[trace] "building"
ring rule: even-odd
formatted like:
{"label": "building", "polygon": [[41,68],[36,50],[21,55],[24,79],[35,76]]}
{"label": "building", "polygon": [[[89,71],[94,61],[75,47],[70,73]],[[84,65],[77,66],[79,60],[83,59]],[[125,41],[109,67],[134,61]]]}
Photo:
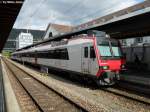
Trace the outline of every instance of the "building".
{"label": "building", "polygon": [[73,28],[73,26],[69,26],[65,25],[54,24],[50,23],[47,27],[47,28],[43,37],[43,39],[47,39],[53,36],[60,35],[65,34],[63,33],[71,32]]}
{"label": "building", "polygon": [[[3,51],[8,51],[12,52],[16,50],[17,48],[16,44],[18,40],[17,39],[18,35],[22,32],[22,33],[26,33],[28,31],[25,29],[17,29],[13,28],[10,33],[9,37],[6,43],[5,44],[5,48],[4,46]],[[28,30],[29,34],[30,32],[32,36],[33,34],[33,43],[35,43],[41,41],[43,36],[45,32],[46,31],[36,30]]]}
{"label": "building", "polygon": [[30,33],[23,33],[21,32],[17,38],[16,45],[16,49],[19,49],[27,46],[33,44],[33,35]]}

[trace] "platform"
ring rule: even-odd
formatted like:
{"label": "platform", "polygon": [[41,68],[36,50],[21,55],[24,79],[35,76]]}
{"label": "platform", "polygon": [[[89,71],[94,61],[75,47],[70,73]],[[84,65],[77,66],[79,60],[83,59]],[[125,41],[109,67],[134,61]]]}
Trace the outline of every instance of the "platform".
{"label": "platform", "polygon": [[131,72],[127,72],[123,74],[121,74],[121,80],[130,82],[140,84],[145,85],[150,87],[150,73],[146,72],[148,73],[140,72],[137,73],[133,72],[135,73]]}
{"label": "platform", "polygon": [[5,108],[5,102],[4,91],[3,78],[2,73],[1,62],[1,58],[0,61],[0,112],[5,112],[6,111]]}
{"label": "platform", "polygon": [[1,59],[0,57],[0,112],[21,112],[21,111],[18,104],[17,100],[11,85],[10,82],[9,77],[8,79],[8,74],[5,68],[5,67],[4,63]]}

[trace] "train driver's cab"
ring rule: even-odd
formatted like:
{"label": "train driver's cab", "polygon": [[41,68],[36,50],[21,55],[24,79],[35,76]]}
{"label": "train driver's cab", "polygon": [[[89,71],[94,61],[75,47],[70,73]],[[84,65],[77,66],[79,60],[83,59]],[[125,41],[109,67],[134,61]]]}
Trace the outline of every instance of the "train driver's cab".
{"label": "train driver's cab", "polygon": [[119,79],[119,74],[122,69],[124,69],[125,59],[124,60],[123,55],[121,47],[119,41],[115,39],[111,39],[105,32],[97,31],[93,31],[89,33],[91,34],[90,35],[92,34],[95,39],[95,44],[94,49],[95,47],[96,56],[98,61],[99,67],[99,71],[97,75],[97,77],[103,77],[103,80],[108,83],[115,78]]}

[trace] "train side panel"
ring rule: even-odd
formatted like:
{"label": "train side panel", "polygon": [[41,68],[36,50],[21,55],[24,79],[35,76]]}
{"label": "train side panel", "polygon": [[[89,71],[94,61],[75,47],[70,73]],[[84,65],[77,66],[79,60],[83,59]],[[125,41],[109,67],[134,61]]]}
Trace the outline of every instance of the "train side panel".
{"label": "train side panel", "polygon": [[81,44],[76,45],[78,46],[74,45],[68,47],[69,59],[68,64],[67,62],[68,66],[67,65],[68,68],[66,69],[73,71],[80,72],[81,74]]}
{"label": "train side panel", "polygon": [[[21,57],[17,58],[17,60],[26,62],[34,64],[42,65],[44,66],[53,67],[59,69],[68,70],[66,71],[71,71],[79,73],[83,75],[86,74],[96,76],[97,73],[99,68],[98,62],[96,58],[96,56],[94,59],[90,57],[91,53],[91,49],[93,46],[93,40],[91,39],[83,39],[79,38],[81,39],[76,39],[69,41],[70,42],[66,45],[57,47],[57,46],[52,48],[49,46],[46,47],[46,46],[34,49],[33,48],[34,53],[36,49],[36,52],[44,51],[49,50],[56,49],[60,49],[67,48],[68,54],[68,60],[59,59],[41,58],[37,56],[37,58],[35,57]],[[85,57],[85,47],[86,47],[88,51],[87,52],[87,57]],[[30,52],[32,51],[31,49]],[[28,50],[27,52],[29,52]]]}

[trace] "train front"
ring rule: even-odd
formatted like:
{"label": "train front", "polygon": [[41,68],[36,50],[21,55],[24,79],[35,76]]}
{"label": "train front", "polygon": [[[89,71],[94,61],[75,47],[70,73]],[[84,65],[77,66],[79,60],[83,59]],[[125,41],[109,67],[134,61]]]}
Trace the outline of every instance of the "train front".
{"label": "train front", "polygon": [[95,41],[95,48],[98,62],[99,66],[99,70],[97,74],[98,82],[98,84],[103,85],[112,85],[116,82],[115,81],[120,79],[120,72],[125,70],[125,58],[124,60],[123,56],[119,41],[114,39],[112,39],[107,35],[103,32],[97,31],[99,32],[94,33]]}

